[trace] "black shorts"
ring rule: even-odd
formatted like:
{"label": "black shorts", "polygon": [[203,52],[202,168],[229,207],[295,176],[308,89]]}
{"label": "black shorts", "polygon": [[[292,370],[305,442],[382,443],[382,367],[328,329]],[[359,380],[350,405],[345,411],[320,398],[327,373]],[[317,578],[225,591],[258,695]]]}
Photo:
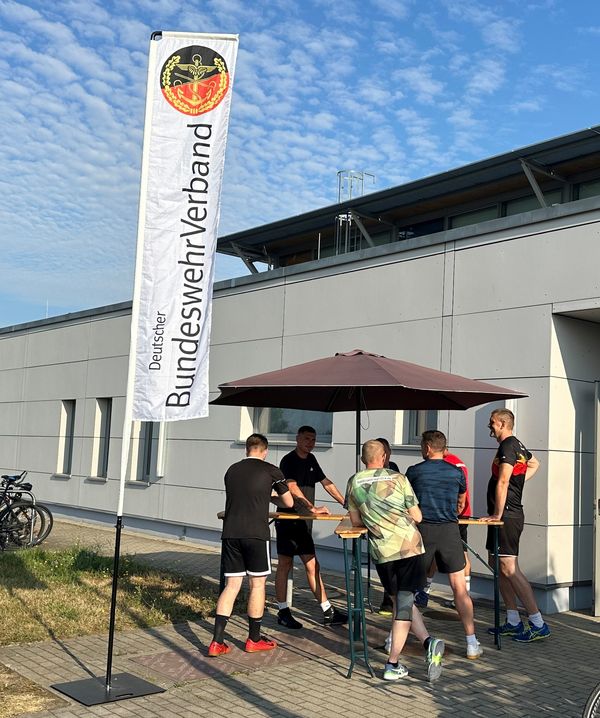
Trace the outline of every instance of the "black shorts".
{"label": "black shorts", "polygon": [[[516,517],[505,517],[502,519],[505,525],[498,527],[499,545],[499,556],[518,556],[520,539],[524,526],[524,516],[518,516]],[[486,544],[486,549],[492,554],[494,550],[494,527],[488,527],[488,532]]]}
{"label": "black shorts", "polygon": [[[468,543],[468,524],[459,524],[459,529],[461,541],[465,542],[463,543]],[[463,546],[464,551],[467,551],[467,549]]]}
{"label": "black shorts", "polygon": [[308,521],[301,519],[283,519],[275,521],[277,540],[277,549],[278,555],[290,556],[315,555],[315,547]]}
{"label": "black shorts", "polygon": [[423,560],[423,555],[406,558],[380,564],[376,564],[376,569],[383,587],[386,593],[391,596],[395,596],[400,591],[406,591],[413,592],[423,587],[426,581],[426,566]]}
{"label": "black shorts", "polygon": [[463,546],[458,523],[443,523],[439,524],[429,523],[420,523],[418,528],[422,536],[425,549],[424,560],[427,569],[435,557],[437,569],[440,573],[453,573],[463,570],[466,564]]}
{"label": "black shorts", "polygon": [[222,564],[225,577],[246,576],[268,576],[271,572],[270,549],[270,542],[254,538],[232,539],[222,539]]}

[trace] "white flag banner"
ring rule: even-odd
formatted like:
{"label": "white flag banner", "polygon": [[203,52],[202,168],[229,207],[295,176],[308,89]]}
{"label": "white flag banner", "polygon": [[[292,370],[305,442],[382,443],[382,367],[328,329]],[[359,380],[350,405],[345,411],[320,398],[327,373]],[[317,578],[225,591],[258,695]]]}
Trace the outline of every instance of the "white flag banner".
{"label": "white flag banner", "polygon": [[144,421],[168,421],[208,416],[208,373],[213,275],[224,158],[238,40],[237,36],[163,32],[162,37],[151,40],[138,231],[138,240],[132,322],[137,321],[133,388],[132,419]]}

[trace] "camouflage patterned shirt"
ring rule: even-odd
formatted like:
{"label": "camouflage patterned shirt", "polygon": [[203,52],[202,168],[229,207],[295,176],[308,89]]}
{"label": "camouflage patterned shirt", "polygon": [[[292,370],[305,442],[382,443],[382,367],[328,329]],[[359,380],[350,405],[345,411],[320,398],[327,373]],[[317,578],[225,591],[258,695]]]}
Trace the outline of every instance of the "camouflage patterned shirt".
{"label": "camouflage patterned shirt", "polygon": [[386,469],[368,469],[357,473],[349,479],[347,491],[348,508],[359,512],[364,524],[369,530],[369,550],[374,563],[384,563],[419,555],[425,553],[422,540],[416,524],[407,510],[418,505],[418,501],[405,475]]}

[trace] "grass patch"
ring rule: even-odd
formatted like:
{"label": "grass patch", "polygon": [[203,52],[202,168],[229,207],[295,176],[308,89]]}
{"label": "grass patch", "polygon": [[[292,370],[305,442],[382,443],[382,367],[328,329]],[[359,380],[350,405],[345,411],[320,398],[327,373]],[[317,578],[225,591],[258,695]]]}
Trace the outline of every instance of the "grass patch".
{"label": "grass patch", "polygon": [[62,699],[21,676],[0,663],[0,718],[11,718],[27,713],[39,712],[66,706],[67,702]]}
{"label": "grass patch", "polygon": [[[62,639],[82,635],[107,632],[110,606],[112,559],[87,548],[75,547],[60,551],[32,550],[0,553],[0,614],[10,619],[0,623],[0,645],[37,641],[52,638]],[[151,568],[124,555],[121,559],[116,621],[116,629],[147,628],[169,622],[175,623],[204,618],[214,611],[217,595],[215,589],[202,579],[175,575]]]}

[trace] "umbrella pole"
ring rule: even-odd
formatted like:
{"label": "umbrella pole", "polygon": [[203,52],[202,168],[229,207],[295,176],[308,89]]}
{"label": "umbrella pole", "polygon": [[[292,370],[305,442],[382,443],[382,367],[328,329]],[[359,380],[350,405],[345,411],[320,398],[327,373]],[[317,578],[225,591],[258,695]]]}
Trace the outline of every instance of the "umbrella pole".
{"label": "umbrella pole", "polygon": [[358,473],[361,468],[361,409],[362,389],[358,387],[356,395],[356,424],[355,422],[356,430],[356,472]]}

